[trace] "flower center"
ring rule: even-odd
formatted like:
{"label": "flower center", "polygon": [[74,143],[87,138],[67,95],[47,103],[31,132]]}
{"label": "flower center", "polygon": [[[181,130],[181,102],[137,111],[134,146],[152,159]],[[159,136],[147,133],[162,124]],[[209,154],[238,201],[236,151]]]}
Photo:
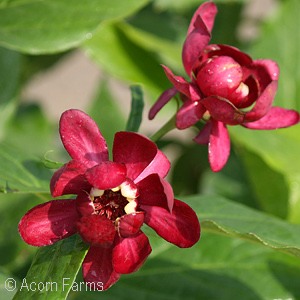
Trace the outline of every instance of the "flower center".
{"label": "flower center", "polygon": [[113,221],[128,213],[136,212],[137,203],[136,198],[138,197],[138,193],[137,188],[134,183],[129,180],[127,180],[119,186],[115,188],[108,190],[102,190],[95,188],[91,188],[90,195],[94,205],[95,214],[103,216]]}

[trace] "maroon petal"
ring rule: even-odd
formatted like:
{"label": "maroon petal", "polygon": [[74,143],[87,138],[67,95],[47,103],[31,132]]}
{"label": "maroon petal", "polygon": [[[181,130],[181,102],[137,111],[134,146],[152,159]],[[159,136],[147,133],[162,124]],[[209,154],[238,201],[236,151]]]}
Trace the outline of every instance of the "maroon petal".
{"label": "maroon petal", "polygon": [[144,233],[140,231],[140,232],[133,236],[127,238],[117,237],[116,242],[113,249],[113,266],[115,271],[121,274],[126,274],[134,272],[138,270],[144,262],[152,250],[147,237]]}
{"label": "maroon petal", "polygon": [[299,114],[297,111],[285,109],[280,107],[272,107],[268,113],[263,117],[257,121],[254,122],[244,123],[243,126],[252,129],[270,130],[280,128],[289,127],[299,123]]}
{"label": "maroon petal", "polygon": [[169,210],[170,211],[172,210],[174,201],[174,196],[172,188],[168,182],[164,180],[156,174],[152,174],[145,178],[141,181],[137,183],[140,195],[139,194],[138,203],[142,209],[144,205],[153,206],[159,206]]}
{"label": "maroon petal", "polygon": [[190,84],[186,81],[183,77],[174,75],[172,71],[167,67],[163,65],[162,66],[163,68],[167,77],[174,86],[176,89],[176,90],[180,92],[188,97],[190,96],[189,87]]}
{"label": "maroon petal", "polygon": [[204,144],[204,145],[209,143],[209,140],[211,132],[212,125],[211,121],[208,121],[204,126],[199,133],[194,139],[195,142],[199,144]]}
{"label": "maroon petal", "polygon": [[139,232],[140,228],[142,225],[144,221],[144,212],[138,212],[134,213],[128,214],[122,216],[119,220],[117,224],[117,229],[121,237],[125,238],[134,235]]}
{"label": "maroon petal", "polygon": [[106,142],[101,133],[97,125],[88,115],[81,111],[76,109],[72,109],[64,112],[61,117],[60,122],[60,135],[65,148],[73,159],[81,161],[85,161],[88,165],[90,167],[100,162],[108,160],[108,152]]}
{"label": "maroon petal", "polygon": [[175,199],[172,213],[165,209],[161,207],[155,206],[145,206],[142,208],[146,211],[145,218],[145,223],[156,231],[158,235],[159,235],[167,241],[176,245],[181,248],[185,248],[193,246],[200,238],[200,225],[196,213],[188,205],[181,201]]}
{"label": "maroon petal", "polygon": [[278,81],[279,77],[280,70],[278,65],[275,61],[271,60],[264,59],[260,59],[258,60],[254,60],[253,62],[253,66],[257,69],[259,70],[264,69],[267,74],[268,74],[271,81]]}
{"label": "maroon petal", "polygon": [[228,159],[230,152],[230,138],[225,124],[224,123],[213,120],[212,121],[211,120],[212,124],[208,153],[209,151],[209,161],[212,171],[217,172],[221,170],[225,165]]}
{"label": "maroon petal", "polygon": [[245,116],[245,122],[250,122],[258,120],[267,114],[267,113],[270,109],[277,90],[278,85],[278,81],[272,81],[265,89],[263,92],[256,101],[255,105],[251,111],[246,113]]}
{"label": "maroon petal", "polygon": [[198,101],[185,101],[182,106],[177,113],[176,118],[176,127],[179,129],[184,129],[190,127],[199,121],[202,117],[206,110],[206,108]]}
{"label": "maroon petal", "polygon": [[173,88],[168,89],[162,93],[158,99],[149,111],[148,117],[150,120],[154,119],[154,118],[159,111],[160,111],[162,107],[168,103],[177,93],[178,92],[176,88],[172,87]]}
{"label": "maroon petal", "polygon": [[184,67],[187,74],[191,77],[192,70],[194,65],[197,61],[204,49],[208,44],[211,38],[210,33],[199,15],[194,22],[195,29],[189,33],[184,43],[182,53],[182,58]]}
{"label": "maroon petal", "polygon": [[140,181],[151,174],[155,173],[159,175],[160,177],[164,178],[168,173],[170,169],[170,162],[163,152],[159,150],[158,150],[156,155],[152,161],[142,172],[135,180],[134,182],[136,183]]}
{"label": "maroon petal", "polygon": [[216,45],[208,45],[212,47],[212,49],[217,49],[213,51],[212,51],[210,55],[212,57],[218,55],[216,56],[224,55],[232,57],[236,62],[242,66],[247,66],[245,67],[251,66],[251,65],[253,61],[251,57],[245,53],[239,50],[238,48],[231,46],[223,44],[220,44]]}
{"label": "maroon petal", "polygon": [[93,290],[99,290],[99,291],[107,289],[118,281],[120,277],[120,274],[116,273],[113,268],[112,261],[112,248],[110,247],[107,248],[103,247],[91,246],[84,260],[82,265],[83,277],[88,286]]}
{"label": "maroon petal", "polygon": [[132,132],[116,132],[115,136],[113,148],[113,160],[118,163],[125,163],[127,170],[127,176],[134,181],[144,170],[153,160],[157,154],[157,146],[149,139],[139,134]]}
{"label": "maroon petal", "polygon": [[196,25],[195,26],[196,19],[197,19],[199,15],[206,26],[209,32],[211,33],[214,23],[215,17],[217,13],[217,6],[212,2],[206,2],[202,4],[201,4],[194,14],[191,20],[188,30],[188,34],[189,34],[194,30]]}
{"label": "maroon petal", "polygon": [[60,240],[70,236],[77,232],[76,223],[79,217],[76,207],[75,200],[66,199],[64,200],[53,200],[36,206],[30,210],[24,215],[19,224],[19,233],[25,242],[33,246],[43,246],[50,245]]}
{"label": "maroon petal", "polygon": [[86,171],[86,166],[78,161],[72,160],[56,171],[53,175],[50,182],[50,190],[53,197],[69,194],[77,194],[84,190],[89,191],[91,187],[89,183],[86,179],[84,175]]}
{"label": "maroon petal", "polygon": [[230,102],[220,98],[214,97],[209,97],[202,99],[201,102],[206,108],[209,112],[212,118],[218,121],[223,122],[230,125],[234,125],[241,124],[244,120],[244,113],[240,111],[230,103]]}
{"label": "maroon petal", "polygon": [[94,214],[95,210],[95,208],[92,200],[91,199],[90,194],[89,194],[86,192],[82,192],[80,193],[79,193],[76,199],[76,203],[77,209],[81,216],[91,215]]}
{"label": "maroon petal", "polygon": [[126,177],[126,168],[124,164],[112,162],[111,161],[107,161],[99,164],[93,167],[87,171],[85,175],[87,179],[92,186],[97,188],[103,190],[111,189],[119,186],[125,181]]}
{"label": "maroon petal", "polygon": [[111,245],[114,239],[116,231],[113,222],[105,217],[104,215],[98,215],[94,214],[92,215],[88,215],[81,217],[77,224],[78,230],[83,240],[92,245],[103,246],[107,246]]}

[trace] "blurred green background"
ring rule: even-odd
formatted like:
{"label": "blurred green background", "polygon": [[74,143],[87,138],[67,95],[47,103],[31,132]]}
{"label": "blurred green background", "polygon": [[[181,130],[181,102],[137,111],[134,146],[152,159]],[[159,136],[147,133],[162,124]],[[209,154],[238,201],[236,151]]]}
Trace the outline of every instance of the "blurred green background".
{"label": "blurred green background", "polygon": [[[159,65],[166,64],[177,74],[185,76],[181,60],[181,50],[190,18],[201,2],[197,0],[89,0],[85,1],[73,0],[0,0],[0,266],[0,299],[13,299],[15,291],[7,291],[5,284],[6,278],[15,278],[19,288],[38,249],[25,244],[19,236],[17,228],[20,219],[29,208],[52,198],[49,194],[49,180],[54,169],[60,165],[54,162],[66,162],[68,158],[60,142],[58,134],[58,119],[64,109],[79,107],[89,113],[97,122],[110,147],[115,131],[124,130],[130,109],[130,84],[139,84],[143,87],[146,105],[141,132],[150,136],[175,113],[176,103],[169,103],[152,123],[147,118],[147,109],[170,84]],[[160,141],[159,145],[167,154],[172,162],[170,180],[177,198],[188,202],[196,211],[202,226],[201,241],[191,249],[180,249],[161,240],[150,229],[144,228],[150,238],[153,251],[141,270],[133,274],[122,276],[119,282],[106,292],[72,291],[68,293],[38,291],[16,294],[15,299],[161,299],[300,299],[300,158],[300,128],[296,127],[275,131],[254,131],[231,126],[232,150],[228,164],[220,173],[211,173],[207,161],[207,148],[193,144],[192,139],[197,133],[196,129],[174,130]],[[254,59],[267,58],[278,62],[281,72],[275,105],[300,110],[300,2],[296,0],[230,1],[216,1],[218,12],[211,42],[234,45],[251,55]],[[75,276],[85,252],[70,241],[68,245],[63,244],[38,252],[35,265],[41,274],[34,274],[45,280],[60,281],[62,277]],[[57,267],[56,254],[65,264],[59,271],[53,272]],[[48,261],[38,266],[41,255],[49,255]],[[66,73],[66,68],[76,79],[70,83]],[[55,92],[56,84],[60,86],[61,92]],[[82,282],[80,270],[76,280]],[[28,278],[34,278],[32,268]],[[73,266],[67,268],[69,259]]]}

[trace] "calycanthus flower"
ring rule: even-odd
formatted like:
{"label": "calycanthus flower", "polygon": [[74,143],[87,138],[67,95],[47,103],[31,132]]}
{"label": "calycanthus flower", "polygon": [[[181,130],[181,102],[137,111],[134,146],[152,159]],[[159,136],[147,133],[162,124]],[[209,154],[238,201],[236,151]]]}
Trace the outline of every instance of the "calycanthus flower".
{"label": "calycanthus flower", "polygon": [[279,71],[278,65],[274,61],[266,59],[253,60],[246,54],[234,47],[220,44],[208,44],[210,40],[215,17],[217,12],[217,6],[212,2],[205,2],[195,12],[190,23],[182,52],[182,57],[184,68],[191,81],[186,81],[183,77],[174,75],[168,67],[163,66],[166,75],[173,85],[173,87],[165,91],[159,98],[149,112],[149,118],[153,119],[159,110],[174,96],[179,92],[183,103],[176,116],[176,127],[181,130],[192,126],[200,120],[206,123],[194,140],[200,144],[209,144],[209,162],[213,171],[220,171],[228,160],[230,149],[230,140],[226,125],[241,125],[250,129],[273,129],[287,127],[299,123],[299,113],[293,110],[289,110],[279,107],[272,107],[278,83]]}
{"label": "calycanthus flower", "polygon": [[60,122],[60,133],[63,144],[72,159],[54,173],[50,185],[51,192],[54,197],[71,194],[77,195],[76,199],[67,199],[53,200],[39,205],[31,209],[24,215],[19,224],[19,233],[26,243],[35,246],[46,246],[77,233],[91,246],[83,262],[83,276],[86,283],[98,288],[101,281],[103,289],[107,289],[119,279],[120,275],[136,271],[143,263],[152,250],[148,239],[141,229],[143,222],[153,228],[162,238],[180,247],[190,247],[198,241],[200,236],[200,225],[196,214],[187,204],[175,199],[170,184],[164,179],[170,169],[170,163],[166,157],[151,140],[139,134],[131,132],[119,132],[115,135],[113,147],[113,161],[109,160],[106,142],[94,121],[86,114],[78,110],[69,110],[63,113]]}

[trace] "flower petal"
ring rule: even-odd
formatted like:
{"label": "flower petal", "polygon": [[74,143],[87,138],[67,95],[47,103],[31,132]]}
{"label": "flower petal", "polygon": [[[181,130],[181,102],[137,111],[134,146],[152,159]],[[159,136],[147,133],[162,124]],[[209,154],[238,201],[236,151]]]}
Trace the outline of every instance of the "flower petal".
{"label": "flower petal", "polygon": [[258,81],[259,85],[261,88],[261,90],[265,89],[271,81],[278,81],[280,72],[279,67],[275,61],[271,60],[264,59],[260,59],[258,60],[254,60],[251,68],[254,76]]}
{"label": "flower petal", "polygon": [[209,138],[211,133],[212,123],[211,121],[208,121],[201,130],[195,138],[193,139],[196,143],[200,144],[204,144],[204,145],[209,143]]}
{"label": "flower petal", "polygon": [[112,261],[112,247],[105,248],[103,247],[91,246],[84,260],[82,265],[83,277],[85,281],[90,288],[94,290],[106,290],[120,279],[120,274],[116,273],[113,268]]}
{"label": "flower petal", "polygon": [[183,202],[175,199],[173,209],[171,213],[164,208],[156,206],[143,206],[143,208],[146,212],[145,217],[145,223],[156,231],[158,235],[159,235],[167,241],[176,245],[181,248],[185,248],[193,246],[200,238],[200,225],[196,213],[192,209],[192,208]]}
{"label": "flower petal", "polygon": [[299,123],[299,114],[298,112],[294,110],[290,110],[279,107],[272,107],[268,113],[263,117],[257,121],[254,122],[244,123],[243,126],[252,129],[270,130],[280,128],[289,127],[291,126]]}
{"label": "flower petal", "polygon": [[66,199],[64,200],[53,200],[36,206],[30,210],[24,215],[19,224],[19,233],[25,242],[33,246],[43,246],[50,245],[60,240],[70,236],[77,232],[76,223],[79,217],[76,207],[75,200]]}
{"label": "flower petal", "polygon": [[210,138],[209,143],[209,150],[208,148],[209,156],[209,161],[212,171],[217,172],[221,170],[225,165],[228,159],[230,152],[230,138],[225,124],[224,123],[213,120],[212,121],[212,125]]}
{"label": "flower petal", "polygon": [[118,163],[125,163],[127,170],[127,176],[134,181],[145,169],[155,158],[157,154],[157,146],[151,140],[147,138],[142,135],[132,132],[116,132],[115,136],[113,148],[113,160]]}
{"label": "flower petal", "polygon": [[60,134],[63,144],[65,148],[73,159],[86,162],[88,167],[90,167],[100,162],[108,160],[108,152],[106,142],[101,133],[97,125],[88,115],[81,111],[76,109],[72,109],[64,112],[61,117],[60,122]]}
{"label": "flower petal", "polygon": [[94,214],[95,210],[95,208],[92,200],[90,196],[91,195],[86,192],[83,192],[79,193],[76,199],[76,203],[77,209],[81,216],[91,215]]}
{"label": "flower petal", "polygon": [[198,15],[194,23],[195,29],[190,32],[187,37],[184,43],[182,51],[182,59],[185,70],[187,74],[191,77],[193,67],[197,61],[204,49],[208,44],[210,40],[211,36],[205,24]]}
{"label": "flower petal", "polygon": [[88,215],[81,217],[77,223],[78,231],[83,239],[83,240],[92,245],[108,247],[107,246],[111,245],[114,239],[116,233],[114,225],[112,221],[106,218],[106,216],[93,214],[94,215]]}
{"label": "flower petal", "polygon": [[167,77],[174,86],[176,89],[176,90],[185,95],[188,97],[190,96],[189,87],[190,85],[183,77],[174,75],[172,71],[167,67],[163,65],[162,66],[163,68]]}
{"label": "flower petal", "polygon": [[84,190],[89,191],[91,187],[89,183],[85,178],[84,174],[86,170],[86,166],[78,161],[72,160],[66,164],[55,172],[52,177],[50,183],[50,190],[53,197],[70,194],[77,194]]}
{"label": "flower petal", "polygon": [[188,30],[188,34],[190,34],[195,28],[195,22],[198,17],[199,15],[206,26],[209,32],[211,33],[214,23],[215,17],[217,13],[217,6],[212,2],[206,2],[202,4],[201,4],[195,12],[191,20]]}
{"label": "flower petal", "polygon": [[143,207],[144,205],[153,206],[159,206],[172,211],[174,200],[174,196],[172,188],[170,184],[156,174],[152,174],[137,183],[140,194],[138,200],[140,206]]}
{"label": "flower petal", "polygon": [[199,102],[201,101],[185,101],[177,113],[176,118],[176,127],[179,129],[184,129],[190,127],[199,121],[202,117],[206,110],[206,108]]}
{"label": "flower petal", "polygon": [[242,66],[248,67],[248,66],[252,65],[253,61],[251,57],[247,54],[241,51],[238,48],[224,44],[212,44],[208,46],[213,50],[209,53],[209,57],[218,56],[222,55],[223,56],[229,56],[233,58],[236,62]]}
{"label": "flower petal", "polygon": [[152,161],[140,174],[135,180],[135,184],[136,183],[140,181],[149,175],[155,173],[159,175],[160,177],[164,178],[168,174],[171,165],[170,162],[163,152],[159,150],[157,150],[157,154],[156,155]]}
{"label": "flower petal", "polygon": [[140,232],[133,236],[127,238],[117,237],[115,243],[113,250],[113,256],[112,260],[114,269],[117,272],[121,274],[126,274],[134,272],[138,270],[144,262],[152,250],[147,237],[144,233],[140,231]]}
{"label": "flower petal", "polygon": [[241,124],[244,120],[244,116],[245,114],[237,109],[231,102],[224,100],[226,99],[211,96],[203,99],[202,98],[201,102],[206,108],[209,112],[213,119],[230,125],[234,125]]}
{"label": "flower petal", "polygon": [[255,105],[254,105],[253,109],[245,114],[245,122],[250,122],[258,120],[268,113],[270,109],[276,93],[278,85],[278,81],[272,81],[265,89],[256,101]]}
{"label": "flower petal", "polygon": [[168,89],[162,93],[158,99],[149,111],[148,117],[150,120],[154,119],[154,118],[159,111],[160,111],[162,107],[168,103],[177,93],[178,92],[176,88],[175,87],[171,87],[173,88]]}
{"label": "flower petal", "polygon": [[122,216],[119,220],[117,224],[117,229],[121,237],[125,238],[133,235],[139,232],[140,228],[142,225],[144,221],[144,212],[138,212],[134,213],[128,214]]}
{"label": "flower petal", "polygon": [[90,184],[98,189],[105,190],[114,188],[119,186],[125,181],[126,177],[126,168],[124,164],[112,162],[111,161],[107,161],[99,164],[95,166],[88,170],[85,175]]}

